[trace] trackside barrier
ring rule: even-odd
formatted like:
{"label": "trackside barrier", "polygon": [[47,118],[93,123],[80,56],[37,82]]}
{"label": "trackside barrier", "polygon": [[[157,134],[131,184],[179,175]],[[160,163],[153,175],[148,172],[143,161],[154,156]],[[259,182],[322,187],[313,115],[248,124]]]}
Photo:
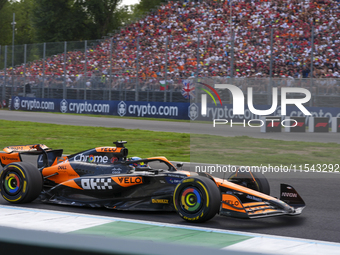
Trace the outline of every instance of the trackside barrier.
{"label": "trackside barrier", "polygon": [[306,118],[304,117],[286,117],[286,119],[290,119],[293,120],[288,123],[284,123],[288,126],[285,126],[285,132],[306,132],[306,126],[305,122]]}
{"label": "trackside barrier", "polygon": [[261,132],[281,132],[281,120],[282,120],[281,116],[266,116],[260,118],[263,122],[264,123],[261,127]]}
{"label": "trackside barrier", "polygon": [[334,117],[333,116],[331,124],[332,128],[332,132],[340,132],[340,118]]}
{"label": "trackside barrier", "polygon": [[260,255],[260,253],[232,251],[227,249],[221,250],[203,247],[170,244],[166,243],[137,240],[130,239],[112,238],[71,234],[62,234],[40,231],[27,230],[4,227],[0,227],[0,254],[13,255],[21,254],[30,255],[42,254],[55,255],[79,255],[130,254],[143,255],[147,254],[152,255],[171,255],[176,254],[199,255],[213,254],[216,255],[224,255],[228,254],[237,255]]}
{"label": "trackside barrier", "polygon": [[182,119],[188,119],[188,104],[186,103],[151,102],[145,101],[135,101],[97,100],[87,100],[65,99],[38,98],[21,97],[17,96],[12,98],[10,108],[12,110],[36,111],[49,112],[74,113],[79,114],[88,114],[111,115],[125,117],[144,117],[159,118]]}
{"label": "trackside barrier", "polygon": [[[233,104],[223,104],[223,107],[212,104],[207,104],[207,114],[202,116],[201,107],[201,103],[176,103],[149,101],[130,101],[108,100],[88,100],[45,98],[33,98],[29,97],[13,96],[9,102],[9,109],[12,110],[51,112],[74,113],[79,114],[89,114],[112,115],[124,117],[141,117],[158,118],[181,119],[195,121],[211,121],[214,119],[224,119],[230,121],[241,122],[245,121],[256,120],[260,118],[259,116],[254,114],[246,107],[244,115],[233,115]],[[313,107],[306,107],[314,117],[322,117],[326,116],[330,118],[335,117],[340,118],[339,108]],[[277,127],[273,129],[267,129],[268,124],[270,128],[271,121],[264,127],[263,132],[281,132],[281,126],[276,120],[273,124]],[[296,117],[299,113],[298,109],[288,104],[287,109],[286,116]],[[280,118],[281,111],[279,106],[276,111],[269,118]],[[257,110],[265,110],[269,107],[266,105],[253,105]]]}
{"label": "trackside barrier", "polygon": [[327,117],[310,117],[309,120],[309,132],[329,132],[329,118]]}

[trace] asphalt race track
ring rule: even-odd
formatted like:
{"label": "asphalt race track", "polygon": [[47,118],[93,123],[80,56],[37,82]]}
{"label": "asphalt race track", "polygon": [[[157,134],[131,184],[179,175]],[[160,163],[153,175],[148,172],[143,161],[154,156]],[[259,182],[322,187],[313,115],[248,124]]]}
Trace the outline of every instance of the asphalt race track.
{"label": "asphalt race track", "polygon": [[46,123],[66,125],[93,126],[126,128],[131,129],[138,129],[156,131],[162,131],[186,133],[208,134],[206,133],[222,136],[248,136],[256,138],[274,139],[278,140],[297,141],[307,141],[330,143],[340,143],[340,133],[288,133],[284,132],[280,133],[261,133],[259,127],[249,127],[222,125],[217,125],[214,129],[212,124],[206,124],[191,122],[178,122],[154,121],[139,119],[113,118],[91,117],[82,115],[58,114],[54,114],[41,112],[7,111],[0,111],[0,119],[7,120],[26,121]]}
{"label": "asphalt race track", "polygon": [[[300,216],[284,216],[251,220],[237,219],[217,216],[208,222],[201,224],[194,224],[197,226],[257,233],[286,236],[337,242],[340,242],[340,222],[339,218],[340,206],[339,200],[340,191],[340,174],[332,173],[292,173],[279,176],[275,174],[266,175],[269,181],[271,189],[271,195],[278,196],[280,183],[286,183],[292,185],[306,202],[306,207]],[[0,111],[0,119],[30,121],[60,124],[115,127],[134,128],[153,130],[158,131],[189,132],[190,128],[189,123],[176,122],[148,121],[128,119],[110,118],[97,118],[82,116],[40,113],[5,111]],[[184,225],[191,225],[184,221],[174,213],[152,212],[123,212],[98,208],[86,208],[56,205],[52,204],[44,204],[37,200],[32,203],[23,205],[15,205],[19,207],[25,207],[81,213],[95,215],[119,217]],[[339,134],[333,133],[319,134],[306,133],[299,134],[300,140],[340,143],[340,139]],[[249,132],[237,135],[259,136],[258,137],[270,134],[261,133],[258,128],[256,133],[252,130],[247,129]],[[185,170],[194,169],[193,165],[186,164],[183,169]],[[293,135],[282,133],[282,136],[274,138],[287,140],[284,136]],[[0,198],[0,204],[7,205],[7,202]],[[219,177],[224,177],[221,175],[215,174]],[[293,140],[299,140],[289,137]]]}

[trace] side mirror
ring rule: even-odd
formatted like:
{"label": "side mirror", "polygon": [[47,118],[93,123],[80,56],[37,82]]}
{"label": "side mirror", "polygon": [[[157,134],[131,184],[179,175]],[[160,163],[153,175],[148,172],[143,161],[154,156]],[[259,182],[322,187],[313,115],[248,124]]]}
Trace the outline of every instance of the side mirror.
{"label": "side mirror", "polygon": [[185,163],[177,163],[176,166],[177,168],[181,168],[184,164]]}

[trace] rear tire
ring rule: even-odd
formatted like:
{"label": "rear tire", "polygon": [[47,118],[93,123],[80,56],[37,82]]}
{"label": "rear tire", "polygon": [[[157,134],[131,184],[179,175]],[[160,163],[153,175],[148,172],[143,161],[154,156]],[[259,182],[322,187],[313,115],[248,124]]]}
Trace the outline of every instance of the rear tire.
{"label": "rear tire", "polygon": [[18,204],[23,203],[28,203],[36,199],[40,194],[42,189],[43,183],[43,179],[41,174],[37,168],[33,165],[27,162],[20,162],[16,163],[11,163],[5,166],[3,170],[0,174],[0,192],[3,198],[9,202]]}
{"label": "rear tire", "polygon": [[268,181],[265,176],[261,173],[246,171],[243,172],[239,171],[235,171],[237,172],[229,176],[228,181],[230,181],[237,184],[260,192],[265,194],[270,195],[270,187]]}
{"label": "rear tire", "polygon": [[219,189],[214,181],[206,177],[198,176],[200,177],[190,177],[183,180],[177,186],[174,193],[173,197],[173,201],[175,208],[178,213],[180,217],[189,222],[204,222],[209,220],[215,216],[218,212],[220,208],[221,200],[221,194]]}

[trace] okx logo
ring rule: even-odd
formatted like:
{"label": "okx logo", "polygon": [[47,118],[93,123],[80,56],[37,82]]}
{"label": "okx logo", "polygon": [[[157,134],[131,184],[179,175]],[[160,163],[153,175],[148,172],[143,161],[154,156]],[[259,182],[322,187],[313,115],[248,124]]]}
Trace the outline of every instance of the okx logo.
{"label": "okx logo", "polygon": [[[211,93],[211,92],[206,89],[202,88],[198,88],[200,89],[207,93],[201,95],[201,113],[204,118],[207,114],[207,95],[208,94],[213,100],[215,104],[216,107],[217,105],[216,101],[214,97]],[[223,105],[221,99],[219,95],[215,89],[211,86],[210,85],[199,82],[198,83],[200,84],[207,87],[208,88],[216,95],[221,105],[222,107]]]}

